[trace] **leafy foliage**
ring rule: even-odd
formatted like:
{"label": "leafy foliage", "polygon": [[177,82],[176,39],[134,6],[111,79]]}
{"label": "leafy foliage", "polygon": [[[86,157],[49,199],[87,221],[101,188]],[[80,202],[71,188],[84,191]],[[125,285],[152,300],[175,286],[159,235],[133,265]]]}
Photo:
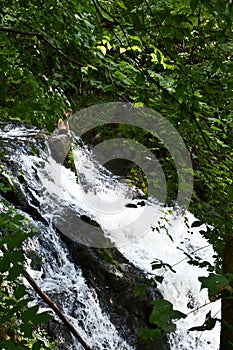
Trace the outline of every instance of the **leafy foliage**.
{"label": "leafy foliage", "polygon": [[150,321],[151,323],[156,325],[164,331],[168,333],[173,332],[175,331],[176,327],[174,323],[171,321],[187,317],[186,316],[186,315],[180,312],[181,311],[174,310],[172,305],[169,301],[165,300],[157,300],[152,302],[153,306],[153,310],[150,316]]}
{"label": "leafy foliage", "polygon": [[[213,246],[217,254],[216,273],[209,276],[209,280],[202,279],[203,288],[211,289],[210,298],[218,291],[215,287],[225,279],[224,274],[233,272],[233,260],[228,249],[231,245],[233,224],[232,207],[233,194],[232,187],[233,128],[232,77],[232,54],[233,44],[232,27],[233,11],[231,1],[182,0],[178,2],[174,0],[145,1],[113,0],[72,1],[64,2],[56,0],[41,1],[3,0],[0,12],[1,59],[1,73],[0,110],[1,116],[7,120],[26,121],[52,130],[56,121],[68,104],[75,109],[80,109],[96,103],[114,101],[121,99],[140,106],[144,105],[158,111],[174,125],[184,140],[192,158],[195,175],[194,190],[190,209],[198,218],[199,223],[208,223],[208,229],[201,232]],[[155,153],[165,172],[170,199],[176,198],[177,189],[175,171],[171,156],[151,137],[137,131],[137,139],[142,142]],[[139,173],[134,169],[130,175],[130,180],[134,183],[138,183]],[[19,255],[17,265],[11,272],[12,279],[19,272],[21,264]],[[129,131],[122,126],[121,134],[128,138]],[[105,128],[105,135],[111,136],[111,128]],[[10,253],[5,263],[9,268]]]}
{"label": "leafy foliage", "polygon": [[28,237],[32,236],[35,232],[29,222],[23,216],[19,214],[13,209],[9,205],[6,201],[1,201],[4,206],[1,210],[0,225],[2,235],[0,243],[0,248],[2,253],[0,257],[0,310],[0,344],[1,348],[10,349],[50,349],[55,348],[55,343],[50,342],[45,338],[43,333],[35,332],[36,327],[41,324],[46,323],[50,320],[51,316],[46,313],[38,313],[39,306],[28,307],[28,304],[31,300],[27,298],[27,292],[21,278],[24,274],[24,264],[25,258],[20,248],[22,244]]}
{"label": "leafy foliage", "polygon": [[152,301],[153,309],[149,319],[150,323],[154,325],[159,328],[154,329],[142,330],[140,330],[140,335],[141,335],[143,339],[148,339],[152,338],[153,339],[162,340],[162,332],[170,333],[175,331],[176,327],[175,323],[172,321],[187,317],[187,316],[179,311],[173,309],[173,306],[169,301],[165,300],[154,300],[156,301]]}
{"label": "leafy foliage", "polygon": [[219,275],[211,273],[208,277],[199,277],[199,281],[201,282],[202,286],[202,288],[207,288],[208,290],[209,299],[212,301],[214,301],[218,298],[219,298],[221,293],[223,290],[227,290],[232,291],[232,287],[230,285],[230,280],[223,275]]}

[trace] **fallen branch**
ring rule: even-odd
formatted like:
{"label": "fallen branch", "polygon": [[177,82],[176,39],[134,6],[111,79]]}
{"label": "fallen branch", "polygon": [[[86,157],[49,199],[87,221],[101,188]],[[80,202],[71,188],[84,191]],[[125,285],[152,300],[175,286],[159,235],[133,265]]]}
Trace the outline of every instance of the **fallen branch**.
{"label": "fallen branch", "polygon": [[79,341],[86,350],[92,350],[92,349],[88,343],[86,342],[75,328],[68,319],[62,312],[56,304],[49,298],[47,294],[45,294],[35,281],[29,274],[29,273],[25,271],[24,276],[36,292],[49,306],[59,317],[65,324],[78,341]]}
{"label": "fallen branch", "polygon": [[[23,275],[32,287],[36,292],[45,302],[58,316],[63,322],[78,341],[81,343],[85,350],[93,350],[90,346],[82,337],[76,329],[62,312],[58,306],[51,300],[47,294],[45,294],[35,281],[30,275],[27,271],[24,271]],[[7,249],[5,245],[3,245],[1,249],[3,253],[7,253]]]}

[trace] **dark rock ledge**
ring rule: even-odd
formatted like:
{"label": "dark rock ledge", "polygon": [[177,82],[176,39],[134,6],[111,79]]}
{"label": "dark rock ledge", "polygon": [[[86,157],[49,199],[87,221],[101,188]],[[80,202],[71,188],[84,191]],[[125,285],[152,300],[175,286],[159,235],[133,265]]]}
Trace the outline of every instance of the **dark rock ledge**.
{"label": "dark rock ledge", "polygon": [[[163,298],[158,290],[155,282],[148,280],[143,272],[132,264],[115,248],[92,248],[80,245],[61,234],[63,239],[69,248],[72,258],[77,265],[81,267],[84,276],[89,286],[94,288],[99,298],[101,307],[108,315],[112,323],[114,324],[122,338],[124,339],[137,350],[168,350],[169,346],[165,334],[163,343],[154,340],[149,342],[145,342],[139,337],[138,330],[144,328],[154,328],[149,322],[149,316],[152,310],[151,301]],[[138,283],[146,285],[151,284],[146,288],[146,292],[137,297],[134,296],[134,290]]]}

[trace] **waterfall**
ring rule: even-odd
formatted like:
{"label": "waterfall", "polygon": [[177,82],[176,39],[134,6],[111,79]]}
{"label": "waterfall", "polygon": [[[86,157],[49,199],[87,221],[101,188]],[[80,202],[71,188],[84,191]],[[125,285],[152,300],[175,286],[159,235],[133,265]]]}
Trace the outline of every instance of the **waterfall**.
{"label": "waterfall", "polygon": [[[67,295],[62,300],[62,309],[83,337],[88,340],[95,350],[109,349],[134,350],[118,334],[115,327],[101,308],[95,290],[88,287],[82,275],[82,271],[75,268],[65,245],[55,230],[54,225],[66,235],[82,244],[116,246],[125,257],[136,266],[143,270],[151,277],[153,273],[151,266],[152,261],[159,259],[165,263],[171,265],[175,271],[162,269],[156,270],[156,274],[163,275],[164,279],[162,284],[158,285],[164,298],[173,303],[175,309],[187,314],[186,318],[177,322],[177,330],[169,339],[171,350],[217,350],[219,346],[219,323],[213,330],[201,332],[194,331],[188,332],[189,328],[204,324],[205,316],[210,310],[212,316],[220,315],[220,301],[210,304],[206,290],[200,290],[201,285],[198,280],[199,276],[207,275],[207,270],[188,263],[187,255],[214,264],[214,253],[212,248],[199,232],[200,228],[190,228],[192,223],[195,219],[192,214],[188,212],[183,216],[178,215],[171,218],[170,223],[173,227],[170,238],[163,222],[158,233],[153,227],[147,228],[145,222],[148,215],[155,215],[157,222],[160,217],[162,222],[165,213],[156,199],[150,198],[140,206],[137,196],[141,194],[139,190],[129,186],[120,179],[103,168],[95,159],[87,147],[77,145],[74,151],[74,160],[78,175],[77,177],[72,171],[57,163],[44,152],[39,155],[29,155],[20,149],[13,151],[12,160],[20,166],[27,184],[27,197],[31,197],[31,204],[41,213],[48,223],[46,228],[40,223],[35,223],[39,228],[39,234],[27,243],[27,247],[40,253],[43,259],[40,272],[30,270],[37,282],[48,295]],[[91,241],[82,236],[89,224],[82,225],[82,220],[77,219],[81,216],[87,216],[96,222],[101,228],[97,241]],[[7,131],[4,137],[22,137],[25,131],[21,128]],[[74,339],[72,349],[81,349]],[[114,210],[108,210],[106,215],[106,207],[110,207],[114,203]],[[26,190],[22,184],[22,191]]]}
{"label": "waterfall", "polygon": [[[52,227],[45,227],[39,223],[34,223],[39,229],[39,234],[27,243],[26,249],[38,252],[42,258],[42,262],[41,271],[37,271],[30,268],[30,261],[28,267],[28,271],[34,278],[39,285],[53,300],[57,300],[60,307],[83,338],[88,340],[89,345],[97,350],[112,349],[133,350],[118,334],[116,329],[107,316],[101,309],[95,290],[88,287],[80,269],[77,268],[69,257],[69,253],[65,245]],[[72,344],[72,349],[77,350],[84,348],[73,337]],[[64,341],[62,339],[58,339],[60,344]]]}

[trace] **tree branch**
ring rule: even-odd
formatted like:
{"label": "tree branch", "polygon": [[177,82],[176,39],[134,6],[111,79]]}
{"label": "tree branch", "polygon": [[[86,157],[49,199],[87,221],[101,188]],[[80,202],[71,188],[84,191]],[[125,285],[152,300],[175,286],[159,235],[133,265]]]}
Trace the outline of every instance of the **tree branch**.
{"label": "tree branch", "polygon": [[70,57],[63,52],[63,51],[56,47],[56,45],[49,39],[43,34],[39,32],[35,31],[30,32],[24,31],[18,28],[0,27],[0,32],[3,32],[16,34],[26,36],[35,36],[40,39],[45,41],[46,42],[56,51],[62,56],[71,62],[72,62],[82,67],[83,66],[85,66],[71,57]]}
{"label": "tree branch", "polygon": [[36,292],[49,306],[58,316],[64,323],[70,331],[80,343],[81,343],[85,350],[92,350],[92,349],[89,344],[85,341],[76,329],[62,312],[56,304],[49,298],[47,294],[45,294],[35,281],[29,274],[29,273],[25,271],[24,276]]}
{"label": "tree branch", "polygon": [[[44,301],[58,316],[63,322],[66,325],[69,330],[80,343],[84,348],[86,350],[93,350],[90,346],[82,337],[76,329],[68,319],[62,312],[58,306],[51,300],[47,294],[45,294],[35,281],[30,275],[27,271],[24,271],[23,275],[32,287],[36,292]],[[2,253],[6,253],[8,250],[4,244],[1,249]]]}

